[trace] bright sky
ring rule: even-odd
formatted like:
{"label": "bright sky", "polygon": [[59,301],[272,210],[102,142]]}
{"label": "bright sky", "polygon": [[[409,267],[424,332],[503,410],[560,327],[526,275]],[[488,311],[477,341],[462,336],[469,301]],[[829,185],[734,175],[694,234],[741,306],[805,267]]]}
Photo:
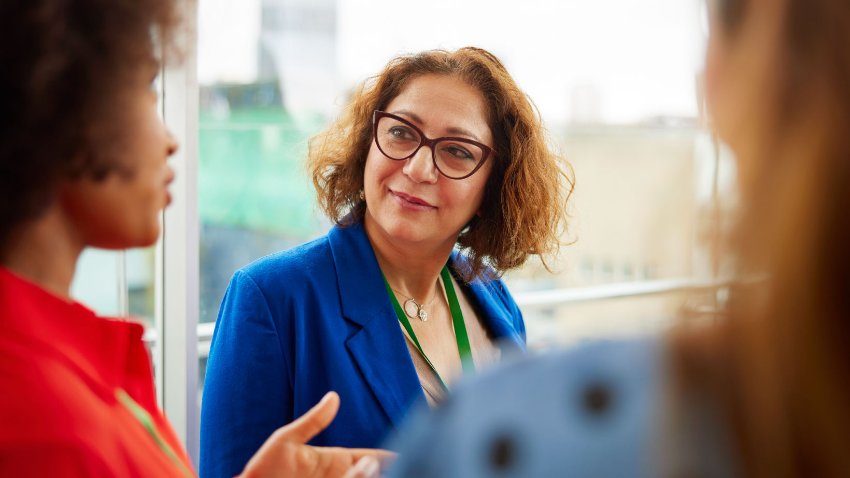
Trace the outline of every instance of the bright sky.
{"label": "bright sky", "polygon": [[[336,75],[337,94],[373,74],[398,53],[473,45],[486,48],[501,58],[520,86],[530,95],[548,121],[587,118],[619,123],[631,122],[658,115],[696,116],[696,76],[700,68],[704,37],[698,0],[525,0],[519,3],[502,0],[431,0],[427,2],[400,2],[396,0],[337,0]],[[202,84],[223,81],[249,82],[257,72],[257,48],[260,24],[260,0],[201,0],[199,10],[200,35],[199,78]],[[298,4],[300,0],[284,0],[284,4]]]}

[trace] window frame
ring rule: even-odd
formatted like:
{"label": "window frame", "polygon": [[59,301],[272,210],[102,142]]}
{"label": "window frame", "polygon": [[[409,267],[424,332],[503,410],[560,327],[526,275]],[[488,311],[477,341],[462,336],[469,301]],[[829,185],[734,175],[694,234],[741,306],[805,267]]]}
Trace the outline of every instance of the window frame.
{"label": "window frame", "polygon": [[178,150],[169,161],[176,174],[171,187],[173,203],[162,212],[162,234],[155,248],[155,334],[152,350],[158,402],[197,469],[199,454],[200,408],[198,385],[199,260],[198,170],[198,93],[197,70],[197,1],[179,1],[180,13],[185,22],[185,30],[178,32],[183,34],[179,61],[164,61],[162,71],[161,110],[164,123],[179,145]]}

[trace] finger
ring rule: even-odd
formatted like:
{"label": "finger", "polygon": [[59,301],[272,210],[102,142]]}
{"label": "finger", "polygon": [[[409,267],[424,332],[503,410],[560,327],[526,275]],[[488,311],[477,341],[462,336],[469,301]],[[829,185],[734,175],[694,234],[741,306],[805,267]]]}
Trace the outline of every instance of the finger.
{"label": "finger", "polygon": [[378,460],[370,456],[364,456],[356,462],[356,463],[352,468],[347,471],[343,478],[379,478],[380,466]]}
{"label": "finger", "polygon": [[347,460],[357,462],[365,457],[369,457],[377,460],[382,470],[386,470],[396,458],[397,454],[388,450],[380,449],[361,448],[357,449],[352,448],[332,447],[319,447],[314,449],[323,454],[341,456],[347,457]]}
{"label": "finger", "polygon": [[395,459],[397,455],[396,453],[382,449],[373,449],[362,448],[358,449],[343,449],[347,452],[350,453],[355,460],[365,457],[372,457],[382,462],[389,462]]}
{"label": "finger", "polygon": [[320,402],[296,420],[278,430],[284,440],[303,444],[307,442],[327,427],[333,421],[339,408],[340,400],[336,392],[330,391],[322,398]]}

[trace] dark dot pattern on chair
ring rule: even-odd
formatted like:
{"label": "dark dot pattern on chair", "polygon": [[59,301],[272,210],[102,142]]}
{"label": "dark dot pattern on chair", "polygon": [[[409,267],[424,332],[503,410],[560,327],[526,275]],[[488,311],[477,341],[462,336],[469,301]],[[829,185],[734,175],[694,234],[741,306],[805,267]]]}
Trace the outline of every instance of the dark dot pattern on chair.
{"label": "dark dot pattern on chair", "polygon": [[583,408],[591,417],[598,418],[602,418],[609,414],[612,410],[615,404],[615,396],[610,386],[605,383],[599,382],[588,385],[583,391],[581,399]]}
{"label": "dark dot pattern on chair", "polygon": [[516,464],[518,460],[518,453],[516,439],[512,434],[502,433],[494,437],[490,443],[488,460],[492,471],[504,472],[513,468]]}

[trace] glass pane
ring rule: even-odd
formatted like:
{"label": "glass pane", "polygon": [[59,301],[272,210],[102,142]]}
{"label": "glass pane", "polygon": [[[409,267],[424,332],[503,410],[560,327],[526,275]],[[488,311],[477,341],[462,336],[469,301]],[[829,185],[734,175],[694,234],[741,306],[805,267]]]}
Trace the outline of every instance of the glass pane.
{"label": "glass pane", "polygon": [[572,302],[550,307],[525,307],[524,312],[529,323],[528,336],[529,347],[533,350],[542,350],[550,347],[570,345],[591,339],[616,339],[655,333],[668,327],[681,320],[696,321],[713,320],[711,312],[717,309],[717,294],[712,291],[688,291],[663,293],[632,297],[622,297],[599,300]]}
{"label": "glass pane", "polygon": [[147,327],[152,327],[154,322],[154,248],[132,249],[123,252],[89,248],[84,251],[80,258],[71,288],[72,296],[101,315],[114,316],[123,316],[128,315],[143,322]]}
{"label": "glass pane", "polygon": [[119,252],[88,248],[81,255],[71,287],[71,294],[74,298],[101,315],[112,316],[122,315],[120,286],[122,282],[118,276],[122,269],[121,263],[122,259]]}
{"label": "glass pane", "polygon": [[131,249],[126,252],[126,279],[128,291],[128,309],[129,315],[142,320],[147,327],[154,327],[154,321],[155,294],[154,282],[155,247],[141,249]]}
{"label": "glass pane", "polygon": [[[542,290],[586,288],[616,283],[640,284],[660,279],[711,278],[715,272],[708,254],[710,243],[706,233],[715,216],[718,171],[715,149],[699,122],[699,75],[704,38],[699,0],[604,0],[584,1],[538,0],[514,4],[476,0],[464,2],[434,0],[424,9],[383,0],[245,0],[241,2],[202,0],[199,5],[200,157],[201,265],[201,321],[213,322],[232,271],[262,256],[323,234],[330,225],[316,209],[314,192],[304,166],[307,139],[331,121],[357,84],[380,71],[389,59],[402,52],[476,45],[494,52],[537,105],[554,140],[574,166],[577,180],[569,231],[561,255],[550,264],[556,274],[549,274],[537,260],[505,277],[520,303],[526,294]],[[676,317],[685,299],[681,293],[665,293],[647,297],[561,303],[524,308],[531,346],[540,347],[595,336],[642,332],[664,326]],[[450,10],[455,18],[477,18],[476,22],[445,22],[444,12]],[[540,331],[553,331],[553,341]]]}
{"label": "glass pane", "polygon": [[[574,124],[565,126],[561,137],[578,179],[573,199],[570,239],[575,242],[564,247],[559,258],[549,265],[556,273],[551,275],[537,260],[505,277],[521,304],[524,292],[545,289],[579,288],[592,295],[605,284],[626,284],[623,294],[628,294],[628,284],[639,285],[648,281],[700,279],[707,280],[717,276],[710,252],[715,217],[717,182],[730,183],[729,175],[722,177],[716,152],[707,134],[692,119],[675,124],[593,125]],[[536,322],[554,321],[563,322],[549,336],[567,344],[583,338],[618,335],[618,330],[596,326],[601,323],[619,324],[620,332],[645,333],[663,328],[679,313],[687,294],[674,293],[639,299],[612,299],[602,302],[582,301],[565,303],[545,309],[531,308],[524,311],[530,330]],[[646,328],[641,321],[656,325]]]}

